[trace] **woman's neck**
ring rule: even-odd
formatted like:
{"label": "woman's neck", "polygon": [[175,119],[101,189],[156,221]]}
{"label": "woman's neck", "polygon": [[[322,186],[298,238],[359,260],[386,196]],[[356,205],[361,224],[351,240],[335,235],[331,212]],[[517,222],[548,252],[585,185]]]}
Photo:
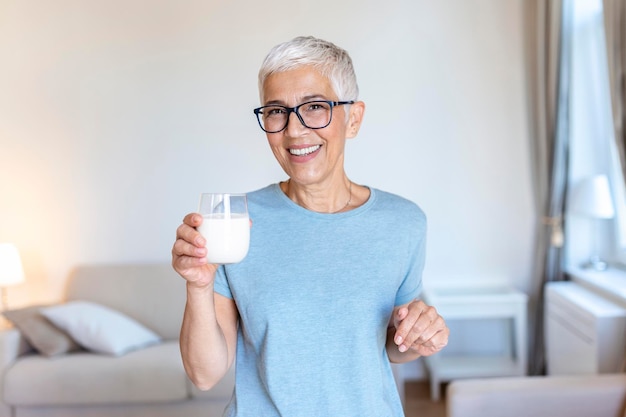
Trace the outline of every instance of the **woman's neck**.
{"label": "woman's neck", "polygon": [[345,175],[341,182],[336,187],[315,188],[298,184],[290,179],[280,184],[283,191],[289,198],[297,204],[311,211],[323,213],[333,214],[351,210],[353,199],[353,184]]}

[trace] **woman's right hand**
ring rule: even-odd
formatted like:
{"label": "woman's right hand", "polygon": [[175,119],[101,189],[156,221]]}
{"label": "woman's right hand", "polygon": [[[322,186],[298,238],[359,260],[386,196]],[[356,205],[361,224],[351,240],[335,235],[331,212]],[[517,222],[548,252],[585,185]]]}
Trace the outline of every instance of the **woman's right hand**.
{"label": "woman's right hand", "polygon": [[183,218],[183,223],[177,228],[176,239],[172,249],[172,265],[176,272],[180,274],[188,283],[200,287],[208,286],[213,283],[214,278],[218,265],[206,263],[207,251],[205,247],[205,240],[197,230],[203,220],[201,215],[197,213],[190,213]]}

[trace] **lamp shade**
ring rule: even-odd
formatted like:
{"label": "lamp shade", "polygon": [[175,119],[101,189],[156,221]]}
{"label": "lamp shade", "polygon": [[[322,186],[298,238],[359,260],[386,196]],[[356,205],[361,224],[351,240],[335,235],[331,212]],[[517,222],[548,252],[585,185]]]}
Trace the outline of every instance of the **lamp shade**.
{"label": "lamp shade", "polygon": [[24,274],[20,257],[18,250],[13,244],[5,243],[0,243],[0,287],[8,286],[18,284],[24,282]]}
{"label": "lamp shade", "polygon": [[582,180],[574,189],[570,203],[572,212],[579,215],[593,218],[606,219],[613,218],[615,214],[608,179],[605,175],[596,175]]}

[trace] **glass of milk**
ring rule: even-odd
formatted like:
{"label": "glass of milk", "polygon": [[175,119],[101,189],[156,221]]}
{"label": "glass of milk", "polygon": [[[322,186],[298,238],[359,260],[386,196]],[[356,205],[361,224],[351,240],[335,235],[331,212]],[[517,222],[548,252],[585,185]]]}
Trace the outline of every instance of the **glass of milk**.
{"label": "glass of milk", "polygon": [[202,193],[200,199],[199,212],[203,217],[203,221],[198,230],[206,240],[207,256],[207,262],[217,264],[228,264],[240,262],[244,259],[248,252],[250,236],[250,226],[247,205],[247,198],[245,194],[212,193]]}

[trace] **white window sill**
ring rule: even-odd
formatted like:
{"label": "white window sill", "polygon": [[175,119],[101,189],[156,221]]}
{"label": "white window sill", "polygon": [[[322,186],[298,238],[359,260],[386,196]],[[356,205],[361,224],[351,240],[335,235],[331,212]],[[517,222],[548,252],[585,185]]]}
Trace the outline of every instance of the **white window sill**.
{"label": "white window sill", "polygon": [[601,293],[608,298],[622,305],[626,305],[626,269],[613,265],[604,271],[598,271],[576,267],[567,269],[567,273],[573,281],[577,282],[586,287]]}

